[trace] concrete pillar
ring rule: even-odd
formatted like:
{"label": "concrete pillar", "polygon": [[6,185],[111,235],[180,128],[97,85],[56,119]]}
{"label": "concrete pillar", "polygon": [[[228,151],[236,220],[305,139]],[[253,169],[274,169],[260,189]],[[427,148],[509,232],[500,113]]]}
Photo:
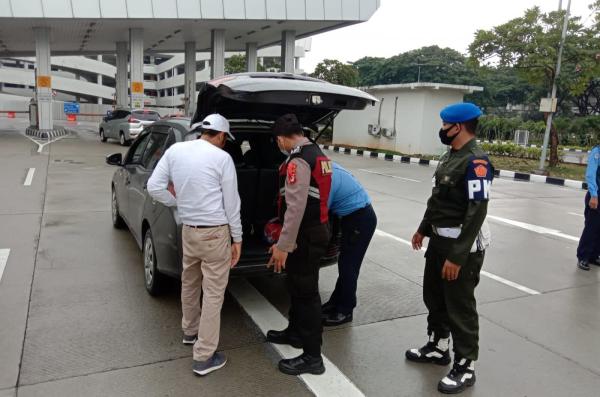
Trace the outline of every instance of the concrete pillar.
{"label": "concrete pillar", "polygon": [[184,95],[186,99],[184,113],[189,116],[193,116],[196,109],[196,43],[192,41],[193,42],[185,42],[184,82]]}
{"label": "concrete pillar", "polygon": [[296,35],[295,31],[290,30],[282,31],[281,50],[281,62],[282,72],[292,73],[294,72],[295,42]]}
{"label": "concrete pillar", "polygon": [[117,107],[128,107],[128,58],[127,49],[128,47],[127,42],[116,42],[116,65],[117,69],[116,76],[116,103]]}
{"label": "concrete pillar", "polygon": [[257,44],[256,42],[252,42],[250,43],[246,43],[246,70],[249,72],[256,72],[257,70]]}
{"label": "concrete pillar", "polygon": [[[101,74],[97,74],[97,84],[100,86],[104,85],[103,84],[103,77]],[[98,55],[97,57],[97,61],[100,62],[104,61],[103,60],[102,55]],[[101,97],[97,97],[97,102],[98,104],[102,104],[102,99]]]}
{"label": "concrete pillar", "polygon": [[44,27],[34,28],[34,33],[36,48],[36,69],[37,67],[36,89],[38,109],[39,130],[52,130],[53,126],[52,99],[51,70],[50,35],[50,28]]}
{"label": "concrete pillar", "polygon": [[211,33],[211,58],[212,62],[211,75],[211,79],[223,76],[225,73],[225,30],[219,29],[214,29]]}
{"label": "concrete pillar", "polygon": [[139,28],[130,28],[130,92],[131,96],[130,105],[131,108],[139,109],[144,107],[144,76],[143,72],[144,60],[143,35],[143,29]]}

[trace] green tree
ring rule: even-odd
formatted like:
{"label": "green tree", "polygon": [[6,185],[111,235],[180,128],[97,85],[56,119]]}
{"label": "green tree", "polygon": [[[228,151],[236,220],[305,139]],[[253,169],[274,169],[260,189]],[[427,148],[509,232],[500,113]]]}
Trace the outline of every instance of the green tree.
{"label": "green tree", "polygon": [[225,60],[225,74],[242,73],[246,71],[246,57],[243,55],[235,54]]}
{"label": "green tree", "polygon": [[336,84],[355,87],[358,83],[358,70],[352,65],[343,63],[336,60],[325,59],[325,60],[317,65],[314,72],[310,76],[317,78]]}
{"label": "green tree", "polygon": [[470,63],[468,58],[453,49],[430,46],[406,52],[390,58],[383,58],[363,57],[352,64],[359,70],[359,86],[371,86],[381,84],[391,84],[410,83],[418,81],[471,85],[479,85],[484,87],[484,91],[468,95],[465,99],[476,103],[490,111],[495,108],[505,108],[508,103],[515,104],[530,103],[529,95],[533,90],[530,84],[519,76],[513,68],[478,67],[478,65]]}
{"label": "green tree", "polygon": [[[469,48],[472,60],[483,65],[494,63],[501,67],[514,67],[522,77],[545,92],[550,92],[556,72],[556,62],[564,16],[564,12],[543,13],[538,6],[526,11],[524,15],[488,30],[480,30],[476,32],[475,39]],[[558,101],[561,105],[565,99],[582,94],[593,79],[600,74],[600,57],[597,57],[600,36],[597,24],[585,27],[577,16],[569,21],[563,56],[562,70],[558,83]],[[551,139],[550,166],[558,165],[558,136],[556,128],[552,128]]]}
{"label": "green tree", "polygon": [[354,67],[358,70],[359,76],[359,86],[373,86],[382,83],[379,76],[381,68],[386,58],[369,57],[365,57],[353,62]]}
{"label": "green tree", "polygon": [[[246,64],[246,56],[241,54],[235,54],[225,60],[225,74],[243,73],[247,71]],[[257,70],[260,72],[264,71],[264,67],[260,64],[257,65]]]}

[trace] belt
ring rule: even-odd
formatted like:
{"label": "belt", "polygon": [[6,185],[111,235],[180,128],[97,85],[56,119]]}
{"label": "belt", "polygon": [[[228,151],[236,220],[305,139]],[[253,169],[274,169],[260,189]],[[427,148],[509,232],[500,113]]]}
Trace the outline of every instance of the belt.
{"label": "belt", "polygon": [[351,217],[360,215],[365,212],[371,209],[372,209],[372,205],[370,203],[365,206],[354,211],[343,217],[341,218],[351,218]]}
{"label": "belt", "polygon": [[185,224],[184,226],[191,228],[201,229],[216,228],[224,226],[226,226],[225,224],[221,225],[189,225]]}
{"label": "belt", "polygon": [[461,232],[461,227],[440,227],[432,226],[432,230],[434,234],[439,236],[442,237],[454,239],[458,238]]}

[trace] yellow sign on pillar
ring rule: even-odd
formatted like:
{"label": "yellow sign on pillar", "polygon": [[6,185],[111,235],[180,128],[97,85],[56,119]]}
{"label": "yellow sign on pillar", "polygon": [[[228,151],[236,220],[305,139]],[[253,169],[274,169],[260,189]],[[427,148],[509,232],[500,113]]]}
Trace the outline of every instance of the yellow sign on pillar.
{"label": "yellow sign on pillar", "polygon": [[40,88],[51,88],[51,76],[42,75],[38,75],[40,76],[37,76],[37,87]]}
{"label": "yellow sign on pillar", "polygon": [[143,94],[144,90],[144,87],[143,82],[135,82],[135,81],[131,83],[131,90],[132,94]]}

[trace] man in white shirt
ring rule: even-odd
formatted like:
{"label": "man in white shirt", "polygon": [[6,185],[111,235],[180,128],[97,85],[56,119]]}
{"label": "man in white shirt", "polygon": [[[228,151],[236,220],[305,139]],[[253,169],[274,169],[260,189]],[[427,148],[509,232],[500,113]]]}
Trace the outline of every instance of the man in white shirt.
{"label": "man in white shirt", "polygon": [[[181,300],[183,316],[182,322],[183,344],[193,344],[193,372],[199,375],[205,375],[224,366],[226,362],[225,356],[216,351],[219,342],[220,314],[228,281],[230,268],[236,265],[241,255],[242,229],[240,215],[240,204],[235,166],[229,154],[222,150],[227,139],[234,139],[227,120],[219,114],[211,114],[201,122],[193,125],[191,130],[200,129],[202,137],[193,141],[176,143],[167,150],[157,165],[147,184],[147,190],[153,198],[167,206],[177,206],[178,214],[184,226],[182,231],[183,263]],[[202,307],[199,301],[202,295]]]}

